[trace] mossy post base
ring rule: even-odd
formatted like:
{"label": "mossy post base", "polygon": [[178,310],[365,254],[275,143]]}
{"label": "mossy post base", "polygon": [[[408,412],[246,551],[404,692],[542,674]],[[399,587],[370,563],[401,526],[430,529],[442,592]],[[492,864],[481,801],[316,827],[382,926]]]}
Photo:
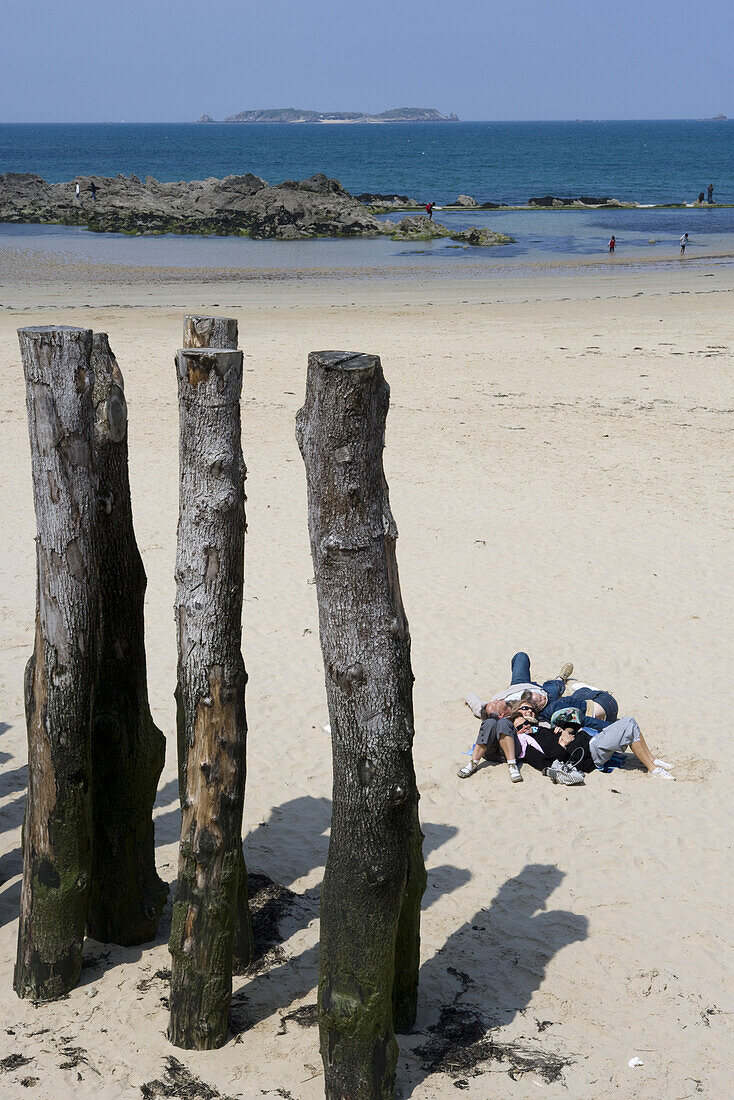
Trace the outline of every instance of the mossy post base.
{"label": "mossy post base", "polygon": [[91,868],[90,734],[96,669],[98,581],[95,535],[97,492],[94,464],[91,351],[93,334],[89,329],[39,327],[18,330],[25,376],[36,521],[37,593],[35,648],[26,670],[25,699],[28,739],[28,792],[23,833],[23,873],[18,948],[13,985],[19,996],[40,1000],[59,998],[75,986],[80,976]]}
{"label": "mossy post base", "polygon": [[[196,315],[187,315],[184,319],[183,348],[207,347],[225,349],[236,349],[238,345],[238,327],[237,320],[232,318]],[[241,849],[239,867],[236,930],[233,951],[233,972],[239,974],[244,973],[252,962],[254,954],[253,930],[248,897],[248,880],[244,854]]]}
{"label": "mossy post base", "polygon": [[394,1031],[396,1007],[402,1027],[413,1022],[417,987],[420,901],[425,883],[412,748],[414,730],[409,631],[400,593],[395,548],[397,532],[390,508],[382,460],[389,391],[377,356],[325,351],[309,355],[305,403],[297,418],[297,435],[306,470],[309,532],[316,584],[333,753],[333,805],[330,844],[321,897],[319,1021],[327,1100],[391,1100],[398,1052]]}
{"label": "mossy post base", "polygon": [[178,650],[177,710],[182,817],[177,888],[169,947],[172,957],[169,1039],[178,1047],[201,1050],[217,1048],[226,1041],[232,985],[233,952],[236,928],[245,776],[246,721],[245,716],[245,671],[241,648],[245,521],[244,466],[240,444],[240,397],[242,381],[242,353],[237,350],[183,349],[177,356],[180,430],[180,502],[176,570],[177,591],[175,612]]}
{"label": "mossy post base", "polygon": [[147,581],[134,533],[128,472],[127,417],[123,378],[105,333],[94,334],[92,356],[94,374],[95,436],[100,503],[97,528],[100,588],[98,670],[92,733],[93,866],[88,913],[88,932],[98,940],[128,946],[154,939],[168,890],[156,872],[152,811],[165,754],[165,737],[153,722],[148,700],[144,629],[144,599]]}

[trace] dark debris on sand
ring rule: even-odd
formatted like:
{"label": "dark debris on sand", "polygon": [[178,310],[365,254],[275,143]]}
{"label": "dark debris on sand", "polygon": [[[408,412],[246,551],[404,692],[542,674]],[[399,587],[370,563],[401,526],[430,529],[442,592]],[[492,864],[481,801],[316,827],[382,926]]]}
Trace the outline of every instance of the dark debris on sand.
{"label": "dark debris on sand", "polygon": [[282,1015],[280,1019],[280,1029],[277,1034],[282,1035],[287,1033],[287,1022],[293,1022],[304,1028],[315,1026],[318,1022],[318,1005],[315,1003],[308,1004]]}
{"label": "dark debris on sand", "polygon": [[195,1076],[180,1062],[175,1057],[169,1056],[166,1060],[165,1080],[155,1079],[140,1086],[140,1091],[145,1100],[233,1100],[231,1098],[208,1085]]}
{"label": "dark debris on sand", "polygon": [[161,981],[170,982],[171,976],[171,971],[167,968],[157,970],[151,977],[141,979],[136,985],[136,990],[143,992],[147,992],[155,981]]}
{"label": "dark debris on sand", "polygon": [[286,957],[281,945],[283,938],[280,933],[280,923],[289,913],[293,907],[303,903],[303,899],[297,894],[263,874],[250,873],[248,877],[250,913],[252,918],[254,942],[254,960],[248,972],[257,972],[282,961]]}
{"label": "dark debris on sand", "polygon": [[[468,975],[449,967],[449,972],[459,981],[461,988],[450,1005],[443,1007],[438,1022],[428,1029],[431,1039],[414,1051],[427,1073],[445,1073],[453,1078],[455,1086],[460,1089],[468,1087],[467,1077],[481,1075],[484,1065],[493,1062],[507,1065],[508,1076],[514,1081],[528,1073],[534,1073],[548,1084],[563,1081],[563,1070],[574,1061],[543,1049],[536,1045],[537,1040],[500,1042],[494,1040],[490,1025],[480,1013],[459,1002],[473,983]],[[540,1032],[550,1024],[549,1020],[538,1024]]]}
{"label": "dark debris on sand", "polygon": [[572,1063],[571,1059],[540,1049],[535,1043],[522,1041],[498,1042],[493,1039],[490,1028],[480,1014],[465,1006],[455,1004],[443,1008],[438,1023],[429,1029],[432,1035],[431,1040],[415,1051],[427,1073],[443,1072],[454,1078],[480,1075],[483,1065],[492,1062],[507,1064],[509,1077],[514,1081],[528,1073],[535,1073],[549,1085],[562,1080],[563,1070]]}
{"label": "dark debris on sand", "polygon": [[30,1063],[32,1059],[17,1053],[14,1053],[0,1060],[0,1072],[7,1072],[15,1070],[24,1066]]}

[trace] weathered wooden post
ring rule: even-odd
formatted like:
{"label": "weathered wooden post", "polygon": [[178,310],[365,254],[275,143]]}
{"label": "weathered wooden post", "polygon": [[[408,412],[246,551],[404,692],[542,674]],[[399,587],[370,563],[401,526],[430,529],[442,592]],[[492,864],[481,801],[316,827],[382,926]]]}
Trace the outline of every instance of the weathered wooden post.
{"label": "weathered wooden post", "polygon": [[182,818],[177,891],[169,946],[172,956],[169,1039],[177,1046],[190,1049],[212,1049],[226,1042],[232,983],[233,944],[235,935],[245,774],[246,724],[244,698],[246,675],[241,650],[245,520],[244,467],[240,442],[240,398],[242,379],[242,352],[234,350],[184,349],[177,356],[180,428],[180,503],[176,570],[177,590],[175,611],[178,648],[177,702]]}
{"label": "weathered wooden post", "polygon": [[90,732],[96,669],[98,578],[94,533],[98,503],[94,465],[91,351],[92,330],[66,327],[20,328],[19,337],[25,376],[36,521],[37,593],[35,648],[25,675],[25,701],[28,738],[29,780],[23,835],[23,874],[18,945],[14,987],[19,996],[40,1000],[60,997],[76,985],[81,968],[91,870]]}
{"label": "weathered wooden post", "polygon": [[100,505],[97,530],[100,589],[98,671],[92,731],[93,864],[88,913],[88,932],[98,940],[126,945],[140,944],[154,938],[168,889],[156,873],[152,810],[165,755],[165,738],[152,719],[148,698],[144,630],[144,599],[147,580],[134,532],[128,471],[127,416],[123,378],[104,332],[93,336],[92,367],[94,371],[95,441]]}
{"label": "weathered wooden post", "polygon": [[186,315],[184,319],[184,325],[183,348],[199,348],[206,347],[226,349],[234,349],[238,347],[238,327],[236,319],[230,318],[195,315]]}
{"label": "weathered wooden post", "polygon": [[[186,315],[184,319],[183,348],[207,347],[225,349],[236,349],[238,345],[238,328],[237,319],[231,318],[196,315]],[[252,961],[254,952],[253,931],[248,896],[248,879],[243,850],[241,850],[238,880],[237,917],[233,950],[233,973],[244,973]]]}
{"label": "weathered wooden post", "polygon": [[426,884],[418,812],[418,797],[412,758],[413,720],[409,630],[400,594],[395,548],[397,532],[390,508],[382,458],[389,393],[378,356],[320,351],[309,356],[305,403],[297,418],[297,435],[306,470],[309,528],[333,747],[333,802],[331,836],[321,899],[319,1014],[327,1100],[385,1100],[392,1097],[398,1049],[394,1034],[395,1016],[403,1029],[415,1019],[418,966],[420,900]]}

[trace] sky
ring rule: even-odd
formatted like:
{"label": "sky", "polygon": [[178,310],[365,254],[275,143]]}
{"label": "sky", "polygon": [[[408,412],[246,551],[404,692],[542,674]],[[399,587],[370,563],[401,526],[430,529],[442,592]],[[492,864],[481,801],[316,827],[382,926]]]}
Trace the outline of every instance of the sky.
{"label": "sky", "polygon": [[245,109],[291,106],[317,110],[363,110],[374,113],[401,106],[433,107],[468,120],[691,118],[734,113],[734,6],[730,0],[617,0],[603,7],[590,0],[464,0],[460,5],[443,0],[231,0],[130,0],[110,6],[102,0],[34,0],[33,4],[4,4],[0,50],[0,122],[187,122],[205,112],[218,119]]}

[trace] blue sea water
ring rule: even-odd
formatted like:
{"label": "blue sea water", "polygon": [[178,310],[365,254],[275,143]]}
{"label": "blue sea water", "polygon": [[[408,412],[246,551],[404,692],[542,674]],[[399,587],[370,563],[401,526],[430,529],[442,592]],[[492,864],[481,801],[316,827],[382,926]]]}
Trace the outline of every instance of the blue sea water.
{"label": "blue sea water", "polygon": [[0,171],[34,172],[55,183],[85,174],[153,176],[161,180],[185,180],[251,172],[273,183],[306,177],[320,171],[338,179],[351,193],[392,191],[444,204],[463,192],[479,199],[518,204],[537,194],[604,195],[642,203],[690,202],[713,181],[718,202],[734,202],[734,123],[706,121],[611,121],[603,122],[491,122],[370,125],[326,124],[156,124],[0,125]]}
{"label": "blue sea water", "polygon": [[[319,124],[156,124],[0,125],[0,171],[34,172],[55,183],[81,175],[150,175],[167,182],[251,172],[273,183],[323,172],[340,180],[350,192],[393,192],[444,205],[463,193],[478,199],[519,205],[540,194],[607,196],[643,204],[690,202],[712,181],[718,203],[734,203],[734,121],[610,121],[606,122],[440,123],[377,125]],[[481,259],[493,264],[515,259],[592,254],[604,251],[611,232],[618,237],[618,256],[635,247],[666,258],[677,254],[677,239],[684,230],[692,234],[691,256],[699,246],[728,252],[734,243],[734,209],[705,205],[703,209],[439,213],[436,218],[455,229],[483,224],[516,237],[516,245],[490,250],[458,249],[446,240],[408,246],[385,240],[279,242],[171,237],[129,239],[114,235],[97,235],[69,228],[0,225],[0,242],[20,249],[35,248],[99,262],[192,267],[399,267],[421,263],[454,267]]]}

